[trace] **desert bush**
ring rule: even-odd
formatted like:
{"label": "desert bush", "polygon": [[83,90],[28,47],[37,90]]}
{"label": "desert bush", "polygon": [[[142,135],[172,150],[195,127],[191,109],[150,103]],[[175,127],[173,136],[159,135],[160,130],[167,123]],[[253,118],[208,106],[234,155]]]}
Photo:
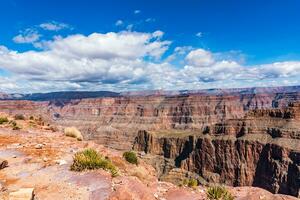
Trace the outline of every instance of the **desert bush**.
{"label": "desert bush", "polygon": [[31,115],[29,119],[31,120],[34,120],[34,117],[32,116]]}
{"label": "desert bush", "polygon": [[25,119],[24,115],[20,114],[16,114],[14,117],[15,120],[25,120]]}
{"label": "desert bush", "polygon": [[68,127],[64,129],[64,132],[66,136],[77,138],[77,140],[82,141],[83,139],[83,137],[80,131],[75,127]]}
{"label": "desert bush", "polygon": [[232,195],[225,187],[221,186],[211,186],[213,187],[209,187],[206,192],[207,196],[209,200],[232,200],[234,199]]}
{"label": "desert bush", "polygon": [[0,124],[3,124],[8,122],[9,121],[7,117],[0,117]]}
{"label": "desert bush", "polygon": [[132,164],[136,164],[137,166],[138,162],[138,159],[136,153],[132,151],[128,151],[123,153],[123,157],[124,157],[126,161]]}
{"label": "desert bush", "polygon": [[191,178],[189,179],[184,179],[182,185],[184,185],[190,187],[194,187],[198,186],[198,181],[195,179]]}
{"label": "desert bush", "polygon": [[74,157],[73,162],[73,163],[70,168],[72,171],[76,171],[91,170],[98,169],[103,168],[101,169],[107,170],[111,172],[112,176],[116,176],[118,175],[118,171],[117,169],[112,163],[109,159],[106,159],[94,149],[87,149],[80,152],[77,152]]}

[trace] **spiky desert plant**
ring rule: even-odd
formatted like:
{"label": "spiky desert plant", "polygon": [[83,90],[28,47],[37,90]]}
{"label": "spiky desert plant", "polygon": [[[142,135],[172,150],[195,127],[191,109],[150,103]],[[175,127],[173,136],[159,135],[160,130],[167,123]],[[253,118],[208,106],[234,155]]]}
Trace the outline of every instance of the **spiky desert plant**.
{"label": "spiky desert plant", "polygon": [[198,186],[198,181],[197,180],[193,178],[188,178],[190,179],[184,179],[181,185],[187,186],[193,188]]}
{"label": "spiky desert plant", "polygon": [[221,186],[211,186],[213,187],[209,187],[206,192],[207,196],[209,200],[232,200],[234,199],[232,195],[225,187]]}
{"label": "spiky desert plant", "polygon": [[118,175],[118,171],[117,169],[110,160],[105,158],[95,150],[93,149],[85,149],[84,151],[78,152],[74,155],[73,162],[73,163],[70,168],[73,171],[78,171],[91,170],[98,169],[103,168],[101,169],[107,170],[111,172],[112,176],[116,176]]}

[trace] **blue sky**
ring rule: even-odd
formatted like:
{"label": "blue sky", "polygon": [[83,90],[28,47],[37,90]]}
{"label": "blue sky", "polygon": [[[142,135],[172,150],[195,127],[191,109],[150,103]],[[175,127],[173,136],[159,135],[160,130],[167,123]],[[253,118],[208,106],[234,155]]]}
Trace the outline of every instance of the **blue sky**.
{"label": "blue sky", "polygon": [[4,92],[29,92],[63,90],[100,90],[105,89],[117,91],[152,89],[198,89],[216,87],[241,87],[287,85],[300,84],[300,44],[300,2],[295,0],[262,1],[256,0],[167,0],[163,1],[153,0],[127,0],[93,1],[89,0],[81,1],[67,1],[8,0],[0,2],[0,24],[1,28],[0,41],[0,86]]}

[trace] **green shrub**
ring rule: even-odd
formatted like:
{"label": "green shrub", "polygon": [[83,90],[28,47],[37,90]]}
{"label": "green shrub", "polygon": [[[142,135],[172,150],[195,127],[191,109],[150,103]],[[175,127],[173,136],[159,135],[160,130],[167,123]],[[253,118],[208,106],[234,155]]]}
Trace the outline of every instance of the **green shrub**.
{"label": "green shrub", "polygon": [[16,114],[14,117],[15,120],[25,120],[25,119],[24,115],[20,114]]}
{"label": "green shrub", "polygon": [[0,117],[0,124],[7,123],[9,121],[7,117]]}
{"label": "green shrub", "polygon": [[111,172],[112,176],[116,176],[118,175],[118,171],[116,167],[113,165],[109,159],[106,159],[94,149],[87,149],[80,152],[77,152],[74,157],[73,162],[73,163],[70,168],[72,171],[76,171],[91,170],[98,169],[103,168],[101,169],[107,170]]}
{"label": "green shrub", "polygon": [[221,186],[212,186],[214,187],[209,187],[206,192],[207,196],[209,200],[232,200],[234,199],[232,195],[225,187]]}
{"label": "green shrub", "polygon": [[190,187],[194,187],[198,186],[198,181],[195,179],[191,178],[189,179],[184,179],[182,185],[184,185]]}
{"label": "green shrub", "polygon": [[125,152],[123,153],[123,157],[124,157],[126,161],[132,164],[136,164],[137,166],[138,162],[138,159],[135,153],[136,152],[130,151]]}

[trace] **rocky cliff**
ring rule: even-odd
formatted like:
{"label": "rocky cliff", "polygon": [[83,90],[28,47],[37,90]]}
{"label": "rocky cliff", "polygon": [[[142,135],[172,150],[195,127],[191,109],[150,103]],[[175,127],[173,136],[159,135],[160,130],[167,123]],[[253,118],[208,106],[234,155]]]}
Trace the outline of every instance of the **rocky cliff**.
{"label": "rocky cliff", "polygon": [[[300,112],[300,104],[290,104],[288,108],[274,109],[258,109],[250,111],[240,119],[232,119],[226,120],[222,123],[208,127],[200,134],[185,132],[176,133],[172,132],[140,131],[133,147],[137,150],[157,155],[160,155],[167,159],[173,160],[173,167],[181,168],[199,174],[209,182],[238,186],[250,185],[257,186],[264,188],[275,193],[281,193],[294,195],[299,197],[300,193],[300,124],[299,116]],[[171,172],[172,167],[168,166],[169,170],[164,173],[166,174]],[[167,168],[163,164],[161,168]]]}

